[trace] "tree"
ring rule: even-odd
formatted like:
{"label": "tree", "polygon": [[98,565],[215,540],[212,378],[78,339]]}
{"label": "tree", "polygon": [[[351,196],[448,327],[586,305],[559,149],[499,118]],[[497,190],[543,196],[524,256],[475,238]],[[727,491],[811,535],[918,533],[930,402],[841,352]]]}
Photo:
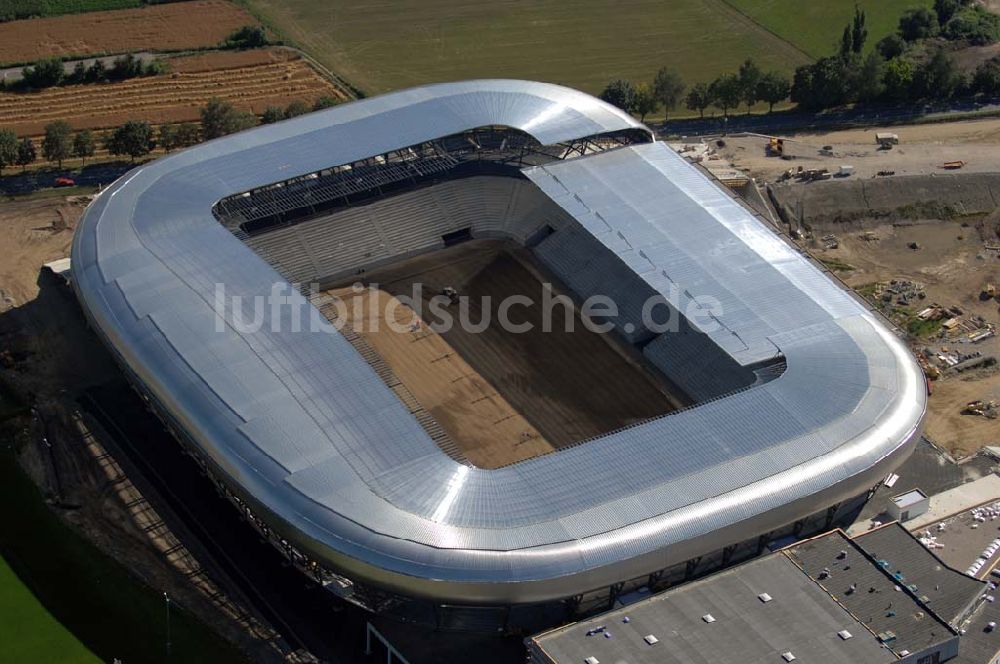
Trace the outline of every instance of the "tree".
{"label": "tree", "polygon": [[285,108],[284,115],[285,118],[291,118],[306,114],[310,111],[309,107],[301,100],[294,100]]}
{"label": "tree", "polygon": [[908,42],[935,36],[939,28],[936,14],[928,8],[922,7],[905,11],[899,20],[898,31],[901,37]]}
{"label": "tree", "polygon": [[235,31],[223,42],[223,46],[227,48],[237,48],[242,49],[259,48],[268,45],[266,33],[261,26],[249,25],[240,28]]}
{"label": "tree", "polygon": [[778,103],[788,98],[791,88],[791,83],[785,75],[780,72],[772,71],[762,75],[758,83],[757,92],[757,97],[761,100],[769,104],[769,114],[773,111],[774,104]]}
{"label": "tree", "polygon": [[762,74],[758,66],[754,63],[752,59],[748,58],[741,65],[738,72],[738,76],[740,91],[740,98],[747,106],[747,114],[749,115],[751,107],[759,100],[758,87]]}
{"label": "tree", "polygon": [[329,96],[321,96],[314,102],[312,110],[317,111],[332,107],[338,105],[338,100]]}
{"label": "tree", "polygon": [[896,57],[886,63],[883,76],[884,96],[893,101],[905,101],[910,97],[913,78],[913,65],[908,59]]}
{"label": "tree", "polygon": [[709,93],[713,101],[713,104],[723,111],[724,117],[728,117],[728,110],[736,107],[740,102],[742,98],[742,85],[736,74],[724,74],[712,82],[709,87]]}
{"label": "tree", "polygon": [[964,40],[979,46],[991,44],[1000,40],[1000,16],[991,12],[980,6],[971,6],[962,9],[953,16],[943,28],[942,35],[949,40]]}
{"label": "tree", "polygon": [[629,113],[633,111],[635,100],[635,89],[633,85],[630,81],[623,79],[616,79],[608,84],[601,94],[600,99]]}
{"label": "tree", "polygon": [[688,110],[698,110],[700,118],[704,118],[704,110],[712,104],[712,98],[708,86],[703,83],[696,83],[689,91],[685,99],[685,105]]}
{"label": "tree", "polygon": [[935,0],[933,6],[939,25],[943,27],[959,10],[963,6],[958,0]]}
{"label": "tree", "polygon": [[207,140],[213,139],[251,127],[256,124],[256,118],[253,114],[237,110],[230,103],[217,98],[213,98],[200,110],[203,137]]}
{"label": "tree", "polygon": [[653,91],[652,87],[646,83],[640,83],[636,88],[634,100],[634,112],[640,115],[640,120],[644,122],[647,114],[655,112],[659,108],[660,103]]}
{"label": "tree", "polygon": [[96,59],[86,71],[85,78],[86,82],[93,83],[99,83],[107,80],[107,71],[102,59]]}
{"label": "tree", "polygon": [[165,124],[159,127],[157,138],[157,143],[165,152],[169,152],[178,147],[179,147],[177,132],[177,128],[175,125]]}
{"label": "tree", "polygon": [[81,165],[85,167],[86,159],[93,156],[96,150],[96,142],[93,134],[89,129],[85,129],[78,132],[74,135],[72,149],[72,155],[77,158],[81,159]]}
{"label": "tree", "polygon": [[883,81],[885,61],[878,52],[873,51],[863,60],[855,78],[854,86],[857,99],[863,102],[871,102],[880,98],[884,91]]}
{"label": "tree", "polygon": [[18,148],[18,143],[16,135],[13,131],[6,129],[0,129],[0,174],[2,176],[3,168],[16,164]]}
{"label": "tree", "polygon": [[844,28],[838,50],[838,55],[843,58],[847,57],[852,53],[853,43],[853,36],[850,23],[844,27]]}
{"label": "tree", "polygon": [[881,56],[886,60],[890,60],[901,55],[905,52],[907,46],[907,42],[897,34],[893,33],[886,36],[877,42],[876,49]]}
{"label": "tree", "polygon": [[70,156],[72,144],[71,140],[72,128],[68,122],[60,120],[46,125],[44,129],[45,133],[42,144],[42,152],[45,160],[51,162],[55,161],[61,170],[63,160]]}
{"label": "tree", "polygon": [[28,137],[24,137],[18,144],[16,158],[15,160],[17,165],[21,166],[23,174],[27,165],[29,165],[37,159],[37,154],[35,146],[32,140]]}
{"label": "tree", "polygon": [[855,54],[861,54],[864,48],[868,35],[868,31],[866,27],[866,14],[855,4],[855,11],[852,22],[851,29],[852,38],[851,51]]}
{"label": "tree", "polygon": [[973,92],[981,95],[992,96],[1000,94],[1000,56],[998,56],[980,64],[975,71],[972,81],[971,87]]}
{"label": "tree", "polygon": [[196,144],[200,141],[200,133],[197,125],[193,123],[183,123],[177,126],[176,137],[177,146],[182,148],[192,146]]}
{"label": "tree", "polygon": [[274,106],[268,106],[263,112],[261,118],[261,124],[271,124],[285,119],[285,112],[282,108]]}
{"label": "tree", "polygon": [[80,84],[86,82],[86,67],[83,61],[78,61],[74,67],[73,71],[66,79],[67,83]]}
{"label": "tree", "polygon": [[799,66],[796,70],[791,90],[791,99],[804,108],[813,110],[834,107],[846,103],[849,99],[851,71],[853,66],[854,58],[846,60],[838,56],[820,58],[815,64]]}
{"label": "tree", "polygon": [[22,79],[25,85],[31,88],[42,88],[51,87],[59,84],[63,78],[64,72],[64,66],[60,59],[55,57],[37,60],[32,66],[22,68]]}
{"label": "tree", "polygon": [[657,73],[653,82],[653,92],[656,99],[665,108],[665,119],[667,119],[670,111],[674,109],[681,100],[686,85],[680,75],[675,71],[666,67],[662,67]]}
{"label": "tree", "polygon": [[124,80],[140,76],[144,73],[144,69],[143,62],[132,54],[128,53],[113,60],[112,67],[107,73],[107,79],[114,81]]}
{"label": "tree", "polygon": [[918,99],[947,99],[953,96],[962,84],[962,78],[952,58],[941,50],[937,50],[930,58],[916,68],[913,73],[911,96]]}
{"label": "tree", "polygon": [[113,131],[106,141],[106,147],[111,154],[118,155],[127,155],[134,164],[135,159],[150,153],[155,146],[153,138],[153,130],[148,122],[130,120]]}

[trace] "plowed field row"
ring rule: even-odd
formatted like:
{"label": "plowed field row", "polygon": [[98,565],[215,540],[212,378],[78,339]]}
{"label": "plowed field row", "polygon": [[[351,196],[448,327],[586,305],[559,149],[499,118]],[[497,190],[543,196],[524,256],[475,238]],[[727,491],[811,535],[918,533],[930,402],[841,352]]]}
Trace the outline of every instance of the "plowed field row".
{"label": "plowed field row", "polygon": [[310,104],[321,96],[341,97],[339,91],[301,59],[213,71],[181,72],[148,78],[140,78],[112,84],[71,86],[50,89],[34,93],[0,93],[0,126],[14,130],[19,135],[40,135],[45,125],[55,120],[66,120],[75,128],[102,128],[116,126],[129,119],[144,120],[157,124],[198,120],[200,108],[213,96],[229,101],[239,108],[260,114],[269,105],[285,105],[296,99]]}

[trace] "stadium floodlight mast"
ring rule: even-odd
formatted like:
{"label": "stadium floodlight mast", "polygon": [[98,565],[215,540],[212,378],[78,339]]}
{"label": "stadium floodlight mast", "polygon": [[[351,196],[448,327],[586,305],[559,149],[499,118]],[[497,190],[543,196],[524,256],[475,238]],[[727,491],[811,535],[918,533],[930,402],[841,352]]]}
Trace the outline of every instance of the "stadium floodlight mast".
{"label": "stadium floodlight mast", "polygon": [[166,617],[166,639],[165,644],[166,656],[169,658],[171,654],[171,639],[170,616],[170,609],[171,601],[166,591],[164,592],[163,597],[165,601]]}

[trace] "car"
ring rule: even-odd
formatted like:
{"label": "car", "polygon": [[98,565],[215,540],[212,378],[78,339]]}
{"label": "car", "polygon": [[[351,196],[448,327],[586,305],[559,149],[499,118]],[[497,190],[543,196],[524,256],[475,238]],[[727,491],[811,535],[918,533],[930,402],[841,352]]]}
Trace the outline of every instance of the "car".
{"label": "car", "polygon": [[66,177],[57,177],[54,181],[54,187],[68,187],[75,186],[76,182],[72,178]]}

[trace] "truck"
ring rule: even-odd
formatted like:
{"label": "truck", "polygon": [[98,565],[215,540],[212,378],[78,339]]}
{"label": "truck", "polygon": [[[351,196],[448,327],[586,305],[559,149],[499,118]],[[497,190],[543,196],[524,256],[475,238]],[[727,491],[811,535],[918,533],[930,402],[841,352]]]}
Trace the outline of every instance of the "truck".
{"label": "truck", "polygon": [[886,132],[876,132],[876,142],[880,147],[882,149],[892,149],[892,146],[899,144],[899,139],[898,134]]}

